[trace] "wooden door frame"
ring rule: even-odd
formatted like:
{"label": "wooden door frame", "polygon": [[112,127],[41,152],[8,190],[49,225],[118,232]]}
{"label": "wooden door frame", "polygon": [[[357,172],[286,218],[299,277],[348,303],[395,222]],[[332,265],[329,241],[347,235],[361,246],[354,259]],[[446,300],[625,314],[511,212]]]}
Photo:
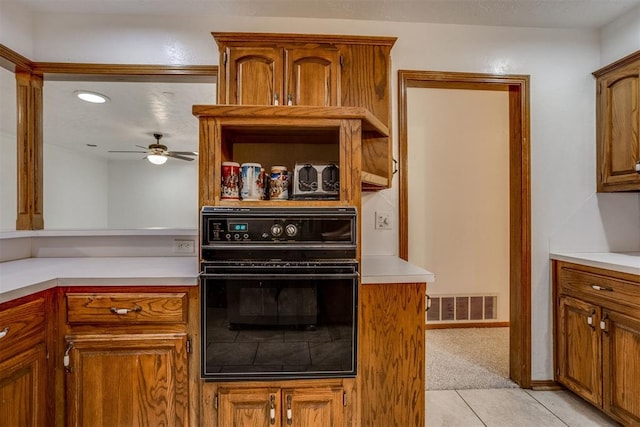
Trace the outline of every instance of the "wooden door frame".
{"label": "wooden door frame", "polygon": [[509,222],[510,248],[509,294],[510,304],[509,324],[510,328],[510,353],[509,358],[510,378],[522,388],[531,388],[531,269],[530,152],[529,75],[498,75],[473,73],[398,70],[399,179],[399,254],[402,259],[408,260],[408,169],[407,88],[430,88],[476,90],[493,90],[509,92],[509,174],[510,178],[509,193],[510,218]]}

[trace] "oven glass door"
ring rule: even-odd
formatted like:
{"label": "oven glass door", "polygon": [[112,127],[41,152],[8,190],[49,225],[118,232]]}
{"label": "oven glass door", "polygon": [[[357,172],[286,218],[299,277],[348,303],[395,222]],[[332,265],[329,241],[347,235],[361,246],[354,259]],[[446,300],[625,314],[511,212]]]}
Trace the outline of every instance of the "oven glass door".
{"label": "oven glass door", "polygon": [[357,268],[353,267],[328,268],[318,272],[314,267],[296,268],[285,266],[270,269],[252,268],[218,269],[216,273],[201,275],[202,309],[202,377],[206,379],[251,379],[353,377],[356,373],[357,289]]}

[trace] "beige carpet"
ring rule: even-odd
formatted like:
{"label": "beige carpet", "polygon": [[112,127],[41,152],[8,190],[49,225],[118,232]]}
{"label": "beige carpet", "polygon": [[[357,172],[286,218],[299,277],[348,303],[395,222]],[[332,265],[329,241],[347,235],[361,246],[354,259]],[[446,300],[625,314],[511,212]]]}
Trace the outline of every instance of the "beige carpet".
{"label": "beige carpet", "polygon": [[508,352],[509,328],[500,327],[498,328],[469,328],[433,329],[426,331],[426,390],[433,390],[478,389],[499,388],[517,388],[518,386],[508,379],[508,367],[509,363]]}

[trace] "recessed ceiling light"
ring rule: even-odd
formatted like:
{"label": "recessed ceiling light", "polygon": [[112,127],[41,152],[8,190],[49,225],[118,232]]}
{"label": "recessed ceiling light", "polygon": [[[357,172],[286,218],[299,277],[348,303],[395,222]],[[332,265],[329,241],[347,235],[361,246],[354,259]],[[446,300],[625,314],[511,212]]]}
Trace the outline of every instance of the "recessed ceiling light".
{"label": "recessed ceiling light", "polygon": [[84,101],[92,103],[106,103],[109,99],[107,96],[96,92],[82,91],[75,91],[74,94],[79,98]]}

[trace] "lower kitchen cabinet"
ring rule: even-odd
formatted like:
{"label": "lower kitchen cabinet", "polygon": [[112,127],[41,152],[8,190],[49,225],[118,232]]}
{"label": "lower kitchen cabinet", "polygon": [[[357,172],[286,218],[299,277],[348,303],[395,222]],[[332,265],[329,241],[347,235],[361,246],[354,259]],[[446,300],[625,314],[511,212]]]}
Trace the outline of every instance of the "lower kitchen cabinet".
{"label": "lower kitchen cabinet", "polygon": [[555,330],[555,352],[556,380],[618,421],[627,426],[640,426],[640,352],[640,280],[638,276],[613,272],[554,260]]}
{"label": "lower kitchen cabinet", "polygon": [[350,425],[350,414],[353,404],[345,389],[340,383],[311,385],[282,387],[280,383],[271,385],[254,386],[246,385],[219,385],[208,383],[203,386],[204,405],[202,409],[204,425],[223,427],[229,426],[266,427],[282,426],[305,427],[334,427]]}
{"label": "lower kitchen cabinet", "polygon": [[90,292],[70,288],[65,291],[61,312],[67,315],[61,360],[64,371],[66,426],[180,426],[197,425],[197,419],[190,419],[190,394],[189,355],[190,342],[187,332],[187,316],[188,292],[130,291],[125,292],[109,291]]}
{"label": "lower kitchen cabinet", "polygon": [[640,426],[640,318],[627,316],[613,311],[604,311],[603,320],[605,328],[603,332],[603,410],[622,422],[637,426]]}
{"label": "lower kitchen cabinet", "polygon": [[67,417],[69,426],[186,426],[188,422],[188,388],[186,334],[172,334],[88,335],[66,336],[68,363],[64,363],[67,371]]}
{"label": "lower kitchen cabinet", "polygon": [[44,297],[40,296],[29,301],[7,308],[7,304],[0,305],[0,425],[28,427],[36,427],[52,425],[52,417],[48,416],[47,391],[48,384],[47,353],[45,338],[45,304]]}

